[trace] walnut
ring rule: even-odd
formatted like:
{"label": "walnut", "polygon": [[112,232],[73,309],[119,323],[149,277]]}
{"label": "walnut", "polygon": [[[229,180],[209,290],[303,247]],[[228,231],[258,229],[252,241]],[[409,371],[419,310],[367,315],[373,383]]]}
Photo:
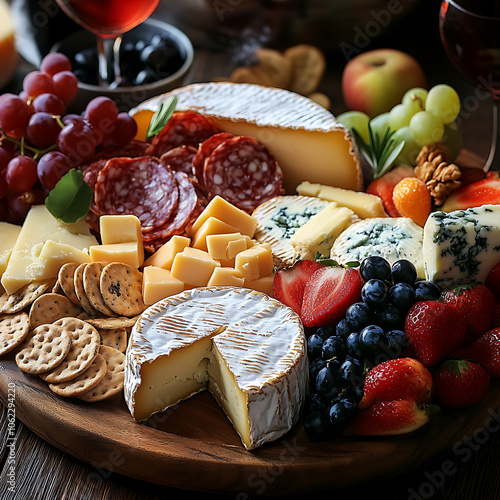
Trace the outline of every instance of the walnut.
{"label": "walnut", "polygon": [[434,201],[435,205],[439,206],[443,204],[447,197],[461,186],[461,172],[458,166],[453,163],[449,163],[447,151],[445,147],[439,144],[423,147],[417,157],[417,163],[414,170],[416,176],[425,182]]}

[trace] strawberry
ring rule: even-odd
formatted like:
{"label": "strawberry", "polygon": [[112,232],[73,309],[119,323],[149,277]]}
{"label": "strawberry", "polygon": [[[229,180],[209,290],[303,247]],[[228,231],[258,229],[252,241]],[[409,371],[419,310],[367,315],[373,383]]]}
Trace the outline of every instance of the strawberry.
{"label": "strawberry", "polygon": [[301,319],[306,327],[315,327],[335,324],[343,318],[348,307],[352,304],[361,300],[362,281],[358,269],[336,266],[324,266],[311,274],[305,285],[301,313]]}
{"label": "strawberry", "polygon": [[380,363],[369,370],[365,378],[363,395],[357,407],[362,410],[367,408],[373,404],[382,401],[387,401],[401,399],[411,399],[419,403],[429,402],[432,390],[432,375],[418,360],[410,358],[393,359]]}
{"label": "strawberry", "polygon": [[290,307],[299,314],[301,312],[304,289],[306,282],[311,274],[324,265],[314,260],[302,260],[287,268],[283,268],[277,271],[274,277],[273,284],[273,293],[275,298],[284,304]]}
{"label": "strawberry", "polygon": [[490,289],[494,296],[496,301],[500,303],[500,263],[492,268],[488,274],[485,281],[485,285]]}
{"label": "strawberry", "polygon": [[434,393],[437,404],[444,408],[455,409],[460,409],[479,402],[484,398],[490,385],[490,377],[482,366],[477,363],[466,360],[451,359],[444,362],[433,375],[434,383]]}
{"label": "strawberry", "polygon": [[387,213],[392,217],[401,217],[401,215],[394,205],[393,196],[393,192],[394,188],[399,181],[407,177],[415,177],[414,169],[410,166],[402,165],[392,169],[377,179],[370,182],[366,190],[367,193],[379,196],[382,200],[382,202]]}
{"label": "strawberry", "polygon": [[397,435],[411,432],[421,427],[429,421],[429,413],[427,407],[419,405],[413,400],[403,400],[383,401],[377,402],[366,409],[359,411],[351,421],[347,424],[344,434],[349,435],[377,436],[380,435]]}
{"label": "strawberry", "polygon": [[500,328],[495,328],[485,333],[471,344],[454,352],[452,357],[462,359],[467,359],[479,363],[492,378],[500,378]]}
{"label": "strawberry", "polygon": [[432,366],[442,361],[452,352],[459,348],[464,342],[466,335],[466,325],[461,315],[457,314],[454,306],[436,301],[420,301],[413,305],[408,312],[405,319],[405,330],[409,343],[413,348],[417,359],[426,367]]}
{"label": "strawberry", "polygon": [[459,313],[463,315],[467,328],[467,334],[471,339],[475,339],[490,329],[494,317],[495,309],[495,297],[488,287],[482,284],[465,284],[445,292],[443,299],[445,303],[453,306]]}

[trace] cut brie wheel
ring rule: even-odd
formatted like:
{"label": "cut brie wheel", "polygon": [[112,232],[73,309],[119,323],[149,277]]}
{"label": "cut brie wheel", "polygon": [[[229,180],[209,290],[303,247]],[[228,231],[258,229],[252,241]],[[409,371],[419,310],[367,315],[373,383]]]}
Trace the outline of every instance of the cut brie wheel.
{"label": "cut brie wheel", "polygon": [[308,389],[308,366],[305,335],[299,316],[290,308],[262,293],[237,287],[212,287],[192,289],[167,298],[149,307],[140,317],[132,331],[126,357],[124,395],[130,412],[137,421],[141,421],[207,388],[227,415],[246,449],[252,449],[282,436],[296,424]]}

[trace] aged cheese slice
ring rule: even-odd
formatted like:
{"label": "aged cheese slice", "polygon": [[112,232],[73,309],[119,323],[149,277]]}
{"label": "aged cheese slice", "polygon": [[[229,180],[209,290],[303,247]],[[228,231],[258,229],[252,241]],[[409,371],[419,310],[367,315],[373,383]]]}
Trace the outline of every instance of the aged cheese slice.
{"label": "aged cheese slice", "polygon": [[14,246],[21,230],[21,226],[13,224],[6,222],[0,222],[0,276],[3,274],[6,268]]}
{"label": "aged cheese slice", "polygon": [[297,421],[308,390],[308,366],[304,331],[299,316],[291,309],[263,293],[235,287],[212,287],[189,290],[165,299],[148,308],[141,316],[132,330],[126,356],[124,396],[128,407],[135,420],[142,421],[200,391],[208,389],[228,416],[246,448],[250,450],[284,435]]}
{"label": "aged cheese slice", "polygon": [[223,130],[234,134],[251,136],[263,143],[275,157],[284,174],[284,186],[287,193],[294,193],[296,185],[305,180],[358,190],[363,186],[362,172],[352,139],[348,132],[327,109],[305,97],[283,89],[267,87],[251,84],[222,82],[192,84],[172,91],[144,102],[129,112],[139,121],[149,121],[159,106],[173,95],[178,97],[177,110],[194,110],[210,118]]}

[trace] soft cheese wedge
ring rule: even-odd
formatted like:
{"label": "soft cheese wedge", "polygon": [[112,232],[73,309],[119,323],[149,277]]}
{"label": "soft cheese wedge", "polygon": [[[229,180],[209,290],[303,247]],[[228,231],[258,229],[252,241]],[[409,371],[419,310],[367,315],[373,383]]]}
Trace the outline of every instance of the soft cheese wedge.
{"label": "soft cheese wedge", "polygon": [[124,394],[127,405],[135,420],[141,421],[203,390],[209,390],[227,415],[241,438],[243,445],[250,450],[284,435],[297,421],[308,387],[308,366],[304,331],[299,316],[291,309],[263,293],[239,287],[194,288],[162,300],[151,306],[143,313],[132,330],[126,357]]}
{"label": "soft cheese wedge", "polygon": [[178,96],[177,110],[182,111],[191,110],[199,112],[212,120],[224,131],[237,135],[244,135],[253,137],[265,145],[276,159],[284,174],[284,186],[287,193],[294,193],[296,185],[305,180],[356,190],[362,189],[363,181],[361,168],[355,150],[355,146],[348,132],[327,109],[305,97],[286,90],[251,84],[225,82],[194,83],[144,102],[130,112],[139,124],[149,123],[153,114],[161,104],[174,95]]}

